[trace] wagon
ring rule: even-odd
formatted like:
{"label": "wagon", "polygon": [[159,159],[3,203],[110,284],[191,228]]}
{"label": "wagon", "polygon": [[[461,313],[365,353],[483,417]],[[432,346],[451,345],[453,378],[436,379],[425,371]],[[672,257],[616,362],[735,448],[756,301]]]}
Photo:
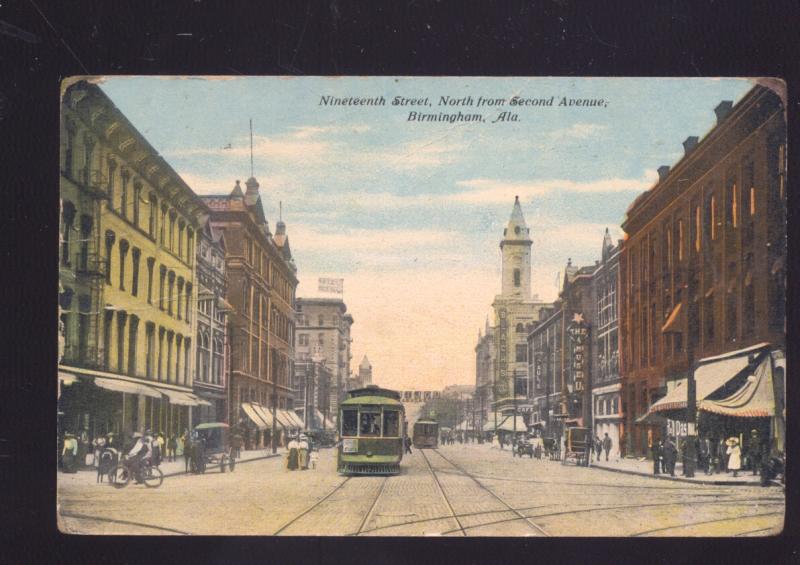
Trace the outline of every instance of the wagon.
{"label": "wagon", "polygon": [[230,443],[229,425],[224,423],[204,423],[196,426],[193,431],[191,446],[191,458],[193,469],[197,472],[204,473],[208,466],[218,466],[220,471],[224,473],[227,467],[230,471],[234,471],[235,465],[235,452]]}
{"label": "wagon", "polygon": [[576,427],[571,427],[566,429],[565,451],[562,460],[563,465],[571,462],[581,466],[588,466],[590,451],[592,448],[592,437],[588,428]]}

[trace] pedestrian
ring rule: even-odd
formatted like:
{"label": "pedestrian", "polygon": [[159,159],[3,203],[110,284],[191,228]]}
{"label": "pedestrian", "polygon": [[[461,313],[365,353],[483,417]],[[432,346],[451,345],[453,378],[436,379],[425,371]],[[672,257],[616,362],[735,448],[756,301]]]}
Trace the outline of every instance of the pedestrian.
{"label": "pedestrian", "polygon": [[308,439],[306,435],[301,435],[298,444],[298,465],[300,470],[308,470],[308,462],[309,446]]}
{"label": "pedestrian", "polygon": [[602,441],[598,435],[595,435],[594,444],[594,449],[597,463],[601,460],[601,456],[603,447]]}
{"label": "pedestrian", "polygon": [[317,468],[318,458],[318,451],[314,450],[309,454],[310,465],[312,469],[316,469]]}
{"label": "pedestrian", "polygon": [[64,473],[77,473],[78,441],[76,437],[71,432],[66,432],[64,435],[64,442],[62,452],[62,469]]}
{"label": "pedestrian", "polygon": [[757,429],[752,429],[748,443],[747,456],[749,465],[752,471],[752,475],[757,475],[760,468],[763,456],[763,446]]}
{"label": "pedestrian", "polygon": [[663,442],[659,440],[658,442],[654,442],[651,448],[652,450],[654,469],[653,473],[656,475],[660,474],[662,470],[663,450]]}
{"label": "pedestrian", "polygon": [[719,465],[718,470],[720,473],[727,472],[727,462],[728,458],[726,441],[724,437],[720,437],[718,444],[717,453],[719,461]]}
{"label": "pedestrian", "polygon": [[706,437],[699,441],[699,448],[698,450],[700,467],[704,472],[706,476],[711,474],[711,441]]}
{"label": "pedestrian", "polygon": [[604,435],[602,446],[605,453],[605,459],[607,463],[609,459],[609,453],[611,449],[613,444],[612,440],[606,432]]}
{"label": "pedestrian", "polygon": [[669,436],[663,446],[663,459],[665,467],[665,471],[671,476],[674,477],[675,466],[677,458],[678,452],[676,445],[675,445],[673,436]]}
{"label": "pedestrian", "polygon": [[291,471],[297,470],[298,466],[298,453],[299,443],[293,436],[287,445],[288,450],[287,455],[287,469]]}
{"label": "pedestrian", "polygon": [[411,446],[412,443],[411,438],[406,435],[404,439],[404,441],[405,453],[410,454],[412,453]]}
{"label": "pedestrian", "polygon": [[183,448],[183,453],[185,465],[185,472],[187,473],[191,470],[192,466],[192,452],[193,448],[192,444],[192,440],[189,434],[188,430],[184,430],[184,432],[181,437]]}
{"label": "pedestrian", "polygon": [[171,462],[175,461],[178,441],[175,433],[171,434],[167,443],[167,448],[168,460]]}
{"label": "pedestrian", "polygon": [[741,468],[741,450],[738,439],[733,436],[726,441],[727,448],[726,453],[729,457],[727,465],[728,469],[729,470],[733,471],[733,477],[738,477],[738,472]]}
{"label": "pedestrian", "polygon": [[93,449],[93,465],[95,468],[99,468],[100,457],[106,445],[106,439],[102,436],[98,436],[92,441]]}

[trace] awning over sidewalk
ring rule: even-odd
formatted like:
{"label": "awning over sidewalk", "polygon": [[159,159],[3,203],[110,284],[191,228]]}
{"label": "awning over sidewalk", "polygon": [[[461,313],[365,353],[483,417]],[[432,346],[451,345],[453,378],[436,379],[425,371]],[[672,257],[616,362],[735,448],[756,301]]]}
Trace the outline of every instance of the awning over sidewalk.
{"label": "awning over sidewalk", "polygon": [[270,430],[273,426],[272,412],[268,409],[257,403],[251,403],[251,405],[256,414],[257,414]]}
{"label": "awning over sidewalk", "polygon": [[142,384],[134,383],[130,381],[104,377],[94,377],[93,381],[95,385],[101,388],[112,391],[130,394],[140,394],[154,398],[160,399],[162,397],[161,393],[153,388]]}
{"label": "awning over sidewalk", "polygon": [[263,430],[267,429],[267,424],[259,417],[254,408],[252,404],[247,402],[241,403],[241,407],[244,412],[251,421],[258,429]]}
{"label": "awning over sidewalk", "polygon": [[527,432],[527,426],[521,416],[516,416],[516,431],[515,428],[515,416],[508,416],[502,423],[498,425],[498,430],[501,430],[511,432]]}
{"label": "awning over sidewalk", "polygon": [[280,423],[288,430],[298,430],[302,429],[302,422],[299,426],[291,417],[288,411],[284,409],[276,409],[276,415],[279,423]]}
{"label": "awning over sidewalk", "polygon": [[157,390],[167,397],[170,403],[174,405],[191,406],[205,405],[210,406],[211,404],[207,401],[202,399],[191,393],[158,387]]}
{"label": "awning over sidewalk", "polygon": [[305,425],[302,418],[299,417],[294,410],[287,410],[287,413],[295,425],[300,429],[304,429]]}
{"label": "awning over sidewalk", "polygon": [[748,376],[743,386],[728,397],[718,400],[705,399],[700,404],[700,409],[708,412],[736,417],[770,417],[775,415],[775,407],[771,360],[769,355],[764,355],[761,361],[752,374]]}
{"label": "awning over sidewalk", "polygon": [[324,429],[332,430],[336,429],[332,421],[328,418],[324,418],[324,415],[320,411],[315,409],[314,412],[315,417],[320,427],[323,427],[323,421],[324,423]]}

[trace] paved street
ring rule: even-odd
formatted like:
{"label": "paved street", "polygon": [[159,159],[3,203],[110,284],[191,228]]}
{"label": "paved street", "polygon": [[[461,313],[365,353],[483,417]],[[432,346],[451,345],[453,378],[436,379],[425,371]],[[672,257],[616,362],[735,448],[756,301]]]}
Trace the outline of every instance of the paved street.
{"label": "paved street", "polygon": [[774,534],[782,529],[785,500],[781,487],[729,486],[690,484],[616,473],[595,468],[581,468],[550,461],[512,458],[509,452],[492,449],[487,445],[457,444],[434,450],[417,451],[403,460],[403,473],[392,477],[343,477],[336,474],[334,450],[322,450],[317,470],[288,472],[281,458],[262,459],[238,465],[234,473],[209,472],[204,475],[169,476],[158,490],[134,484],[118,491],[107,484],[95,484],[93,474],[85,472],[67,478],[59,474],[60,527],[64,532],[91,534],[194,534],[451,536],[741,536]]}

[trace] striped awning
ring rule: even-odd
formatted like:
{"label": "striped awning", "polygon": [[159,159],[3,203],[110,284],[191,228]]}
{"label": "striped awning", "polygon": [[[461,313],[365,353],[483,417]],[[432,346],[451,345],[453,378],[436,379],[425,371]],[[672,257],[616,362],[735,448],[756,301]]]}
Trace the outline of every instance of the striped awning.
{"label": "striped awning", "polygon": [[241,407],[244,412],[250,420],[258,429],[263,430],[267,429],[267,424],[259,416],[256,412],[252,404],[247,402],[241,403]]}
{"label": "striped awning", "polygon": [[770,417],[775,415],[775,409],[774,392],[772,378],[772,369],[770,355],[766,354],[752,374],[748,376],[743,386],[737,391],[725,398],[717,400],[706,399],[701,402],[699,408],[707,412],[736,417]]}

